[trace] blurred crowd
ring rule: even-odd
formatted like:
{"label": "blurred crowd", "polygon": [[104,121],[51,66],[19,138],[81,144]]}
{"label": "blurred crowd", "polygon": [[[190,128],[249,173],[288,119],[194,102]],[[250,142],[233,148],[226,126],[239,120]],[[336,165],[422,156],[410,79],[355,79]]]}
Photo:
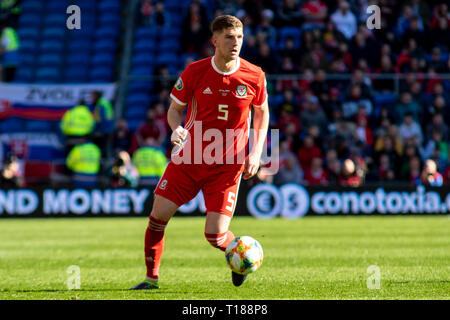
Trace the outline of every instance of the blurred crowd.
{"label": "blurred crowd", "polygon": [[[154,122],[144,122],[134,134],[127,129],[125,121],[120,120],[114,129],[114,113],[110,101],[106,99],[100,91],[92,91],[90,95],[90,103],[81,100],[80,104],[70,109],[63,115],[60,126],[64,140],[66,152],[66,172],[70,178],[70,183],[75,186],[88,187],[102,186],[123,187],[155,187],[167,164],[166,156],[160,147],[163,135],[160,135]],[[148,112],[150,118],[154,112],[151,108]],[[158,137],[154,136],[155,132],[158,133]]]}
{"label": "blurred crowd", "polygon": [[[268,176],[261,170],[259,179],[277,184],[296,182],[308,185],[332,185],[357,186],[363,183],[400,182],[438,186],[450,182],[449,149],[450,102],[449,90],[450,58],[448,52],[450,15],[447,2],[440,0],[431,1],[415,0],[406,1],[368,0],[338,1],[298,0],[267,1],[261,0],[221,0],[213,1],[193,0],[186,8],[184,17],[181,53],[191,53],[185,64],[213,54],[208,27],[212,17],[222,14],[235,15],[244,22],[244,43],[240,56],[262,67],[268,76],[271,116],[270,128],[280,129],[280,173],[274,177]],[[155,87],[156,102],[150,106],[146,122],[138,130],[138,144],[148,138],[159,147],[169,148],[165,112],[170,103],[169,94],[172,84],[167,66],[160,66],[156,73],[160,78]],[[174,17],[164,10],[164,1],[143,0],[142,10],[153,8],[152,22],[166,27]],[[367,29],[366,21],[369,15],[366,10],[369,5],[378,5],[381,10],[381,29]],[[388,103],[378,103],[380,97],[391,97]],[[118,133],[127,125],[121,120]],[[272,73],[286,75],[286,77],[271,77]],[[394,75],[401,76],[396,84]],[[339,75],[350,74],[347,79]]]}
{"label": "blurred crowd", "polygon": [[0,0],[0,82],[10,82],[14,79],[14,75],[19,63],[19,40],[16,31],[18,20],[21,10],[20,5],[22,0]]}
{"label": "blurred crowd", "polygon": [[[450,42],[448,0],[329,0],[192,0],[186,4],[182,18],[180,55],[186,54],[184,64],[212,55],[215,50],[210,42],[209,24],[216,15],[231,14],[241,19],[244,25],[244,41],[241,57],[262,67],[268,76],[269,105],[271,112],[270,129],[280,129],[280,144],[278,149],[280,170],[276,176],[268,176],[261,169],[258,180],[279,184],[295,182],[307,185],[329,185],[358,186],[362,184],[396,182],[437,186],[450,183],[449,140],[450,110],[450,60],[448,46]],[[171,149],[166,114],[174,81],[183,68],[174,75],[171,66],[159,65],[155,72],[154,97],[145,118],[135,132],[129,128],[126,119],[117,121],[113,130],[107,133],[117,163],[123,163],[123,152],[133,156],[141,147],[161,150],[169,159]],[[179,16],[173,16],[165,7],[165,0],[142,0],[140,10],[140,25],[171,26]],[[371,5],[379,5],[381,24],[380,29],[369,29],[366,24],[369,15],[366,10]],[[106,136],[97,136],[100,142]],[[274,78],[274,74],[286,76]]]}

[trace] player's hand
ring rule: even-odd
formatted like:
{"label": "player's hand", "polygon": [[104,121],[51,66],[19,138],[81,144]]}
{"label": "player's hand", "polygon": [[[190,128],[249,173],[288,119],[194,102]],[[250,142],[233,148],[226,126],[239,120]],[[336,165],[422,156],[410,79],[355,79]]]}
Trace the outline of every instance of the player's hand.
{"label": "player's hand", "polygon": [[256,154],[251,154],[247,156],[245,163],[244,176],[243,178],[246,180],[251,178],[257,173],[260,166],[260,156]]}
{"label": "player's hand", "polygon": [[187,130],[180,126],[179,126],[172,132],[171,136],[171,140],[172,144],[180,147],[184,139],[186,139],[188,132]]}

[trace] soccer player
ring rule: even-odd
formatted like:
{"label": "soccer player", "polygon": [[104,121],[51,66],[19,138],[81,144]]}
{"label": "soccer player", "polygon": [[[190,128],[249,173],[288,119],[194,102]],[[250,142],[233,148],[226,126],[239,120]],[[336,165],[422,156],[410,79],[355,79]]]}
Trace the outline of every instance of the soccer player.
{"label": "soccer player", "polygon": [[[172,102],[168,111],[168,122],[172,130],[171,141],[175,146],[169,163],[155,190],[155,197],[145,236],[145,260],[147,269],[146,280],[132,288],[134,290],[159,288],[158,281],[160,262],[164,247],[164,230],[168,222],[179,207],[193,198],[202,190],[206,207],[205,237],[212,246],[223,251],[236,236],[228,229],[234,212],[241,177],[248,179],[257,174],[268,128],[269,114],[265,75],[261,68],[250,63],[239,57],[243,39],[243,26],[240,20],[233,16],[223,15],[215,18],[211,25],[212,41],[215,48],[215,55],[190,64],[178,79],[171,93]],[[251,106],[254,110],[253,128],[254,132],[254,142],[247,156],[246,151],[250,126]],[[240,286],[244,281],[246,276],[232,272],[232,281],[235,286]],[[182,127],[182,114],[187,105],[186,123]]]}

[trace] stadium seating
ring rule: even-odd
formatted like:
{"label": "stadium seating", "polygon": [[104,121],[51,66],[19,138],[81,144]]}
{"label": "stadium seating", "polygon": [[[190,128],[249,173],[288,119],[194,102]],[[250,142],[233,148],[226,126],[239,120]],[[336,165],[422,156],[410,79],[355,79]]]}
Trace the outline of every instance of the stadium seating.
{"label": "stadium seating", "polygon": [[34,80],[34,71],[32,67],[25,66],[21,66],[16,72],[14,81],[20,83],[26,83],[33,82]]}
{"label": "stadium seating", "polygon": [[84,21],[84,17],[90,15],[95,15],[97,10],[97,1],[87,0],[79,0],[75,2],[80,8],[81,9],[82,8],[83,17],[83,21]]}
{"label": "stadium seating", "polygon": [[96,67],[90,71],[89,78],[90,82],[111,82],[113,79],[113,71],[111,68],[107,67],[103,67],[99,66],[101,67]]}
{"label": "stadium seating", "polygon": [[69,67],[65,69],[64,81],[68,83],[84,83],[88,81],[88,67],[84,65],[76,64],[75,63],[73,67]]}
{"label": "stadium seating", "polygon": [[168,68],[171,74],[176,74],[179,69],[183,67],[185,59],[189,56],[180,53],[180,47],[182,31],[182,20],[174,17],[183,16],[187,9],[189,3],[176,0],[165,0],[164,5],[165,11],[174,19],[170,19],[171,25],[168,27],[146,26],[140,27],[135,30],[134,38],[133,53],[130,72],[131,79],[128,84],[128,99],[126,100],[125,117],[129,122],[129,126],[131,130],[135,130],[138,126],[137,119],[145,117],[146,112],[153,100],[149,94],[153,88],[153,84],[149,77],[154,75],[154,71],[158,67],[164,65]]}
{"label": "stadium seating", "polygon": [[[67,15],[63,14],[52,14],[48,15],[45,15],[43,21],[45,26],[50,27],[59,27],[64,26],[66,25]],[[65,11],[66,10],[62,11],[65,12]]]}
{"label": "stadium seating", "polygon": [[285,41],[290,37],[293,41],[295,50],[296,48],[297,50],[300,46],[301,33],[301,29],[296,27],[283,27],[278,31],[279,35],[278,49],[283,50],[285,45]]}
{"label": "stadium seating", "polygon": [[133,48],[136,55],[138,55],[144,53],[152,52],[156,51],[157,43],[151,39],[142,39],[135,43],[134,48]]}
{"label": "stadium seating", "polygon": [[66,36],[65,29],[60,27],[52,27],[43,30],[42,35],[44,39],[59,41],[63,40],[65,37]]}
{"label": "stadium seating", "polygon": [[46,54],[53,53],[62,55],[63,53],[64,47],[64,43],[60,41],[44,40],[44,41],[40,43],[40,53],[42,54]]}
{"label": "stadium seating", "polygon": [[152,90],[153,86],[153,82],[151,81],[147,81],[143,80],[139,81],[133,80],[132,82],[131,80],[128,86],[128,92],[131,93],[142,93],[149,92]]}
{"label": "stadium seating", "polygon": [[49,67],[45,67],[36,70],[36,82],[41,83],[56,83],[61,81],[61,70],[55,67],[51,68]]}
{"label": "stadium seating", "polygon": [[397,95],[393,93],[376,93],[374,96],[374,100],[375,110],[377,111],[381,109],[383,107],[388,107],[392,112],[391,108],[395,103],[397,99]]}
{"label": "stadium seating", "polygon": [[172,53],[168,52],[170,53],[160,54],[156,59],[156,60],[157,65],[166,65],[168,66],[173,65],[178,65],[179,59],[177,54]]}
{"label": "stadium seating", "polygon": [[151,97],[149,93],[135,93],[131,95],[130,95],[127,100],[127,104],[128,106],[139,105],[150,105],[151,99]]}
{"label": "stadium seating", "polygon": [[19,21],[19,25],[22,27],[26,27],[35,28],[36,26],[40,26],[41,21],[41,17],[39,14],[32,12],[34,13],[25,13],[20,16]]}
{"label": "stadium seating", "polygon": [[69,53],[68,54],[70,58],[70,56],[79,55],[83,55],[85,54],[89,56],[91,50],[92,44],[90,40],[83,39],[81,40],[75,40],[70,42],[68,48]]}
{"label": "stadium seating", "polygon": [[93,66],[103,67],[107,67],[111,68],[113,65],[115,60],[113,54],[109,53],[100,53],[93,56],[91,62]]}
{"label": "stadium seating", "polygon": [[68,67],[70,68],[72,66],[82,68],[83,66],[83,64],[85,64],[89,61],[90,57],[89,51],[82,51],[84,52],[70,54],[67,58],[66,62]]}
{"label": "stadium seating", "polygon": [[157,30],[156,28],[142,27],[140,28],[138,28],[135,35],[136,37],[136,39],[156,39],[157,35]]}
{"label": "stadium seating", "polygon": [[72,40],[80,40],[82,39],[86,40],[90,40],[93,38],[93,34],[92,30],[96,28],[96,24],[90,24],[84,23],[82,20],[81,25],[81,29],[74,29],[69,31],[71,32],[68,32],[69,39]]}
{"label": "stadium seating", "polygon": [[112,39],[114,40],[118,38],[119,33],[116,24],[107,25],[100,28],[95,31],[95,36],[99,39]]}
{"label": "stadium seating", "polygon": [[[191,58],[195,61],[199,59],[199,56],[197,54],[193,53],[183,53],[182,55],[181,53],[180,59],[183,64],[186,60],[186,59]],[[180,66],[183,67],[185,66]]]}
{"label": "stadium seating", "polygon": [[[85,81],[97,82],[114,81],[116,77],[116,56],[120,31],[122,0],[103,0],[99,1],[83,0],[55,0],[22,0],[22,13],[19,19],[18,33],[20,42],[20,52],[22,63],[16,73],[14,82],[66,82],[70,83]],[[67,15],[66,10],[72,4],[78,5],[82,10],[81,29],[70,30],[66,28]],[[87,64],[86,70],[79,66]]]}
{"label": "stadium seating", "polygon": [[68,7],[72,4],[71,1],[65,0],[59,0],[57,1],[46,1],[46,6],[45,8],[47,13],[50,14],[58,14],[65,13],[67,8]]}
{"label": "stadium seating", "polygon": [[30,1],[23,1],[23,3],[21,5],[21,10],[22,14],[29,13],[35,13],[40,12],[44,9],[42,5],[42,2],[38,0],[32,0]]}
{"label": "stadium seating", "polygon": [[136,76],[140,77],[145,76],[143,77],[148,77],[148,76],[153,74],[153,70],[151,66],[140,66],[138,67],[133,67],[130,73],[132,76]]}
{"label": "stadium seating", "polygon": [[95,52],[99,52],[104,51],[113,52],[116,50],[117,46],[117,42],[111,39],[105,39],[103,40],[99,40],[99,41],[94,43],[93,48]]}
{"label": "stadium seating", "polygon": [[177,0],[166,0],[164,4],[164,8],[171,13],[180,13],[180,12],[183,8],[181,3]]}
{"label": "stadium seating", "polygon": [[38,60],[38,66],[41,67],[51,67],[60,68],[63,63],[62,56],[57,54],[44,54],[46,55],[41,55]]}
{"label": "stadium seating", "polygon": [[38,42],[34,40],[22,40],[20,44],[20,50],[18,50],[22,53],[34,53],[36,50],[38,46]]}
{"label": "stadium seating", "polygon": [[125,112],[125,117],[128,119],[132,119],[141,120],[145,118],[148,107],[147,105],[138,105],[134,106],[129,106]]}
{"label": "stadium seating", "polygon": [[159,47],[159,52],[178,52],[178,51],[180,48],[180,43],[178,40],[170,39],[169,37],[169,39],[161,41]]}
{"label": "stadium seating", "polygon": [[112,13],[116,14],[120,11],[121,7],[120,1],[118,0],[104,0],[100,2],[98,6],[99,10],[105,13]]}
{"label": "stadium seating", "polygon": [[170,27],[164,27],[159,30],[160,41],[161,40],[166,39],[170,39],[179,41],[181,39],[179,39],[182,33],[181,30],[182,29]]}
{"label": "stadium seating", "polygon": [[120,16],[115,13],[105,13],[101,15],[100,15],[99,19],[100,25],[115,26],[119,24],[120,20]]}
{"label": "stadium seating", "polygon": [[20,55],[20,59],[21,67],[32,67],[36,61],[34,53],[30,53],[32,52],[28,53],[21,53]]}
{"label": "stadium seating", "polygon": [[32,40],[32,41],[36,41],[39,37],[39,30],[35,28],[25,27],[18,30],[18,35],[21,41]]}
{"label": "stadium seating", "polygon": [[155,63],[155,56],[151,52],[149,53],[142,53],[135,55],[132,59],[132,66],[134,67],[138,67],[153,66]]}
{"label": "stadium seating", "polygon": [[281,94],[272,94],[274,95],[269,95],[269,104],[272,105],[276,106],[280,104],[283,100],[283,95]]}
{"label": "stadium seating", "polygon": [[143,121],[142,117],[141,119],[134,119],[126,117],[128,124],[128,129],[129,127],[130,131],[135,132],[142,123]]}

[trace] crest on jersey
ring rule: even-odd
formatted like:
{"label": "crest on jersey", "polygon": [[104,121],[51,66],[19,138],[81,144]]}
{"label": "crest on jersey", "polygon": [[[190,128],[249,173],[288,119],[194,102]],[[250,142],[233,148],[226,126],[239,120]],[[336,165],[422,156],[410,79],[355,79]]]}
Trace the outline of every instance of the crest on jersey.
{"label": "crest on jersey", "polygon": [[176,82],[174,88],[175,86],[175,89],[179,91],[183,89],[183,82],[181,78],[182,77],[179,77]]}
{"label": "crest on jersey", "polygon": [[159,188],[164,190],[166,187],[168,182],[165,178],[164,180],[162,180],[160,185]]}
{"label": "crest on jersey", "polygon": [[236,92],[238,96],[242,97],[246,97],[247,95],[247,86],[245,85],[238,85],[236,89]]}

